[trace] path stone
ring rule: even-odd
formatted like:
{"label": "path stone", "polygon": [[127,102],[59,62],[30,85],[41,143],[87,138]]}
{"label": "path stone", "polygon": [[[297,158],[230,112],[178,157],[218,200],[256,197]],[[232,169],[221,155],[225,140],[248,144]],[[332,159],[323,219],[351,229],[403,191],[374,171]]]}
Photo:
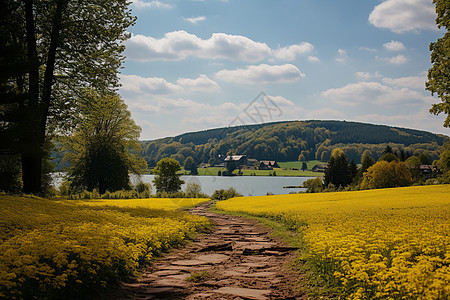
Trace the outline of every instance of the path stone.
{"label": "path stone", "polygon": [[296,276],[290,273],[285,265],[296,257],[295,248],[288,247],[271,237],[267,228],[256,225],[254,221],[234,216],[217,214],[207,211],[209,203],[205,203],[195,208],[191,209],[189,213],[208,217],[211,221],[215,225],[209,233],[197,236],[194,241],[181,248],[172,250],[156,260],[148,270],[142,273],[139,279],[132,283],[122,284],[120,288],[102,298],[106,300],[175,299],[223,299],[227,300],[234,299],[308,299],[305,295],[293,291],[292,287],[296,281]]}
{"label": "path stone", "polygon": [[237,287],[222,287],[212,292],[223,294],[228,294],[240,297],[247,299],[261,300],[268,299],[266,296],[272,292],[269,290],[262,290],[245,288]]}

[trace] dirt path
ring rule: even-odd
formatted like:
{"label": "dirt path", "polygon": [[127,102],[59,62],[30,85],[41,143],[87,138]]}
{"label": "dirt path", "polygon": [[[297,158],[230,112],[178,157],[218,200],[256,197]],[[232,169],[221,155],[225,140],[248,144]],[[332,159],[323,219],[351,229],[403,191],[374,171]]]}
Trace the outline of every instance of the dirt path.
{"label": "dirt path", "polygon": [[253,221],[233,216],[216,214],[207,211],[208,204],[204,204],[191,210],[191,213],[208,217],[215,225],[211,233],[199,236],[196,240],[185,247],[171,251],[156,261],[148,271],[144,273],[140,279],[134,283],[123,284],[121,289],[117,295],[119,299],[306,299],[306,296],[297,294],[291,290],[296,278],[286,269],[286,264],[295,257],[295,249],[287,247],[269,236],[268,229],[256,225]]}

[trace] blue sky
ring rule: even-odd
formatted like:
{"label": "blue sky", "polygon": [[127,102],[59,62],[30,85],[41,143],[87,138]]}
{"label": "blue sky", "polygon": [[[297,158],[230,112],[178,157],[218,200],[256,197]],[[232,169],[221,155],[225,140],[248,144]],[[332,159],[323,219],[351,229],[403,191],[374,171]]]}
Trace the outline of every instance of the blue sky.
{"label": "blue sky", "polygon": [[429,44],[444,34],[435,26],[435,14],[432,0],[388,0],[382,1],[362,0],[227,0],[134,0],[131,6],[138,23],[130,28],[131,38],[126,42],[125,61],[120,74],[122,86],[119,92],[127,104],[136,123],[142,127],[141,140],[177,135],[186,132],[225,126],[284,120],[348,120],[412,128],[450,135],[450,130],[442,127],[444,117],[427,113],[431,104],[440,101],[424,89],[427,71],[430,66]]}

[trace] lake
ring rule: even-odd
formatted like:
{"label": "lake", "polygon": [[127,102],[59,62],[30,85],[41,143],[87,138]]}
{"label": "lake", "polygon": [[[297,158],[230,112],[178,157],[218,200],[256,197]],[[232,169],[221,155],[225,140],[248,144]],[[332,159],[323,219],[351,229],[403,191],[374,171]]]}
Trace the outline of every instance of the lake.
{"label": "lake", "polygon": [[[202,192],[208,195],[212,195],[216,189],[227,189],[231,187],[235,187],[236,191],[245,196],[257,196],[266,195],[267,193],[280,194],[287,194],[290,192],[306,191],[304,188],[282,188],[285,186],[301,186],[305,180],[316,177],[292,177],[270,176],[234,176],[230,177],[226,176],[181,176],[181,179],[185,181],[185,183],[182,187],[183,191],[187,183],[196,183],[200,185],[202,189]],[[53,184],[57,189],[63,180],[63,173],[53,173]],[[143,182],[152,184],[152,193],[156,193],[156,190],[152,183],[155,175],[142,175],[141,179]],[[138,177],[136,176],[131,176],[131,180],[132,184],[136,184]]]}
{"label": "lake", "polygon": [[[184,190],[186,183],[198,183],[202,188],[202,192],[211,195],[218,189],[227,189],[231,187],[235,187],[236,191],[245,196],[257,196],[266,195],[267,193],[280,194],[287,194],[290,192],[306,191],[302,188],[293,188],[287,189],[282,186],[299,186],[308,179],[314,178],[316,177],[288,177],[266,176],[234,176],[230,177],[226,176],[181,176],[181,179],[185,181],[185,184],[181,187]],[[149,183],[153,180],[155,175],[144,175],[141,177],[144,182]],[[156,191],[153,185],[153,193]]]}

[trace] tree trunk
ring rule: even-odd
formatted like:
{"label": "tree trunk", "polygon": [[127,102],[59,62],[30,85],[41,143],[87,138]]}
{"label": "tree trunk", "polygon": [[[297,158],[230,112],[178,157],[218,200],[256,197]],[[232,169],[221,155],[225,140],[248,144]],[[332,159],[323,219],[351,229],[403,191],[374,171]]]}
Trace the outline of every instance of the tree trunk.
{"label": "tree trunk", "polygon": [[42,166],[42,156],[39,148],[38,151],[30,152],[31,153],[22,154],[22,168],[23,192],[29,194],[38,194],[42,192],[42,184],[41,180]]}
{"label": "tree trunk", "polygon": [[42,160],[42,148],[43,142],[40,138],[39,129],[38,131],[40,117],[38,116],[39,112],[39,63],[37,53],[35,27],[35,23],[33,11],[33,0],[24,0],[25,6],[25,10],[27,45],[27,55],[29,80],[28,89],[28,101],[27,105],[31,113],[28,120],[23,120],[27,126],[27,131],[22,138],[22,169],[23,193],[29,193],[38,194],[42,192],[41,184]]}
{"label": "tree trunk", "polygon": [[42,170],[43,148],[46,136],[46,132],[47,122],[51,100],[51,93],[54,75],[56,53],[60,38],[62,15],[68,0],[60,0],[57,2],[55,12],[53,17],[51,37],[45,69],[41,100],[39,102],[39,64],[37,56],[37,52],[33,6],[33,0],[24,0],[26,13],[27,45],[28,51],[27,51],[29,66],[29,101],[28,105],[34,109],[33,118],[28,121],[29,129],[23,140],[25,145],[31,145],[23,150],[22,156],[23,188],[24,193],[34,193],[38,194],[42,192]]}

